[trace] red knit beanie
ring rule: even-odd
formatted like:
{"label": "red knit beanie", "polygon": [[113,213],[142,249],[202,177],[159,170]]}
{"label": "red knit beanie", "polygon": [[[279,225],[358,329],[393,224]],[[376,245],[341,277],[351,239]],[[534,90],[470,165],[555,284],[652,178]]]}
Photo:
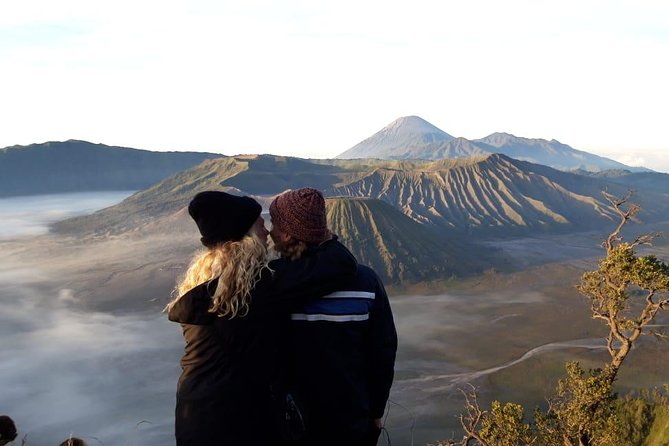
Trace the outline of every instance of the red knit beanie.
{"label": "red knit beanie", "polygon": [[312,188],[304,188],[288,191],[276,197],[270,206],[270,213],[272,224],[276,226],[283,232],[298,240],[311,244],[323,242],[329,234],[327,227],[325,201],[321,192]]}

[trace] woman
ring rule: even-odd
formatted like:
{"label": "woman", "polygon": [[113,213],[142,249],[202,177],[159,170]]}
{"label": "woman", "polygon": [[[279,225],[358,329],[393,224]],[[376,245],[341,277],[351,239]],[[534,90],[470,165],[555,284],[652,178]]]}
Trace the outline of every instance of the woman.
{"label": "woman", "polygon": [[176,416],[177,446],[238,445],[268,445],[272,436],[270,387],[279,366],[278,345],[287,305],[291,301],[330,292],[328,284],[355,274],[357,264],[351,254],[336,241],[324,243],[309,257],[297,262],[281,261],[268,262],[267,235],[259,203],[248,197],[240,197],[217,191],[208,191],[197,194],[189,205],[189,213],[195,221],[202,236],[201,241],[207,249],[195,255],[184,277],[177,286],[177,297],[166,306],[170,320],[181,323],[186,344],[181,364],[183,372],[178,382]]}

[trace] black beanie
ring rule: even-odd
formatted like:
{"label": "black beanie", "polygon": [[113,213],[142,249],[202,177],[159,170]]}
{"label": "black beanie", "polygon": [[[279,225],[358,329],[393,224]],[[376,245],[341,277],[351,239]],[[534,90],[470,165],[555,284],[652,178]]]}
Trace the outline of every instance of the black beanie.
{"label": "black beanie", "polygon": [[240,240],[254,224],[263,209],[253,198],[236,196],[220,191],[205,191],[197,194],[191,201],[188,208],[189,213],[197,225],[202,236],[201,243],[209,248],[217,243]]}
{"label": "black beanie", "polygon": [[17,437],[17,431],[16,426],[14,422],[10,417],[5,415],[0,415],[0,440],[7,441],[7,440],[12,441]]}

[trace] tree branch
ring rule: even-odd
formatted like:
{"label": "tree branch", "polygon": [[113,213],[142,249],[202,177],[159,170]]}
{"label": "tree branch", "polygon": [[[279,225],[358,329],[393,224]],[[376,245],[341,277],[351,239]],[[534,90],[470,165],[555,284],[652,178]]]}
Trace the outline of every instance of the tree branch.
{"label": "tree branch", "polygon": [[605,242],[605,246],[608,253],[614,248],[614,242],[617,242],[621,240],[620,233],[626,222],[636,214],[641,208],[637,205],[632,203],[626,211],[622,210],[622,205],[626,204],[633,194],[633,190],[630,190],[621,198],[616,197],[606,191],[602,192],[605,198],[611,205],[620,217],[620,221],[617,227],[609,236]]}
{"label": "tree branch", "polygon": [[486,442],[482,440],[478,434],[478,425],[487,412],[481,409],[477,399],[477,395],[475,387],[469,383],[470,391],[466,393],[463,389],[459,389],[465,399],[465,409],[467,413],[466,415],[460,414],[458,418],[465,433],[461,442],[461,446],[468,446],[472,440],[477,440],[481,446],[489,446]]}
{"label": "tree branch", "polygon": [[635,239],[629,246],[634,247],[642,245],[652,245],[652,241],[657,238],[660,237],[660,232],[655,232],[657,233],[646,234],[638,236]]}

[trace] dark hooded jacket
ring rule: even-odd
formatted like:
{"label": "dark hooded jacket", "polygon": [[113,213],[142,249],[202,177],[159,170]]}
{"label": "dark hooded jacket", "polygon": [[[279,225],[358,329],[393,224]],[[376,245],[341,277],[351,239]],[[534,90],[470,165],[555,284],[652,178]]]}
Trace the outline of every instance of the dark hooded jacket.
{"label": "dark hooded jacket", "polygon": [[252,292],[248,314],[229,319],[208,312],[211,302],[211,293],[217,285],[216,281],[199,285],[185,294],[169,311],[169,320],[181,323],[186,344],[181,364],[183,372],[178,382],[176,416],[177,445],[268,445],[273,434],[271,417],[270,384],[275,380],[281,361],[278,342],[284,335],[290,303],[332,291],[338,282],[354,276],[357,266],[355,259],[345,247],[335,240],[326,242],[299,261],[292,262],[281,259],[269,263],[273,273],[265,268]]}
{"label": "dark hooded jacket", "polygon": [[375,444],[379,431],[372,426],[372,420],[383,417],[393,379],[397,344],[397,336],[390,304],[383,285],[374,270],[359,264],[357,275],[338,282],[332,292],[313,299],[296,303],[291,312],[290,340],[287,344],[290,361],[291,390],[306,419],[307,435],[299,445],[342,445]]}

